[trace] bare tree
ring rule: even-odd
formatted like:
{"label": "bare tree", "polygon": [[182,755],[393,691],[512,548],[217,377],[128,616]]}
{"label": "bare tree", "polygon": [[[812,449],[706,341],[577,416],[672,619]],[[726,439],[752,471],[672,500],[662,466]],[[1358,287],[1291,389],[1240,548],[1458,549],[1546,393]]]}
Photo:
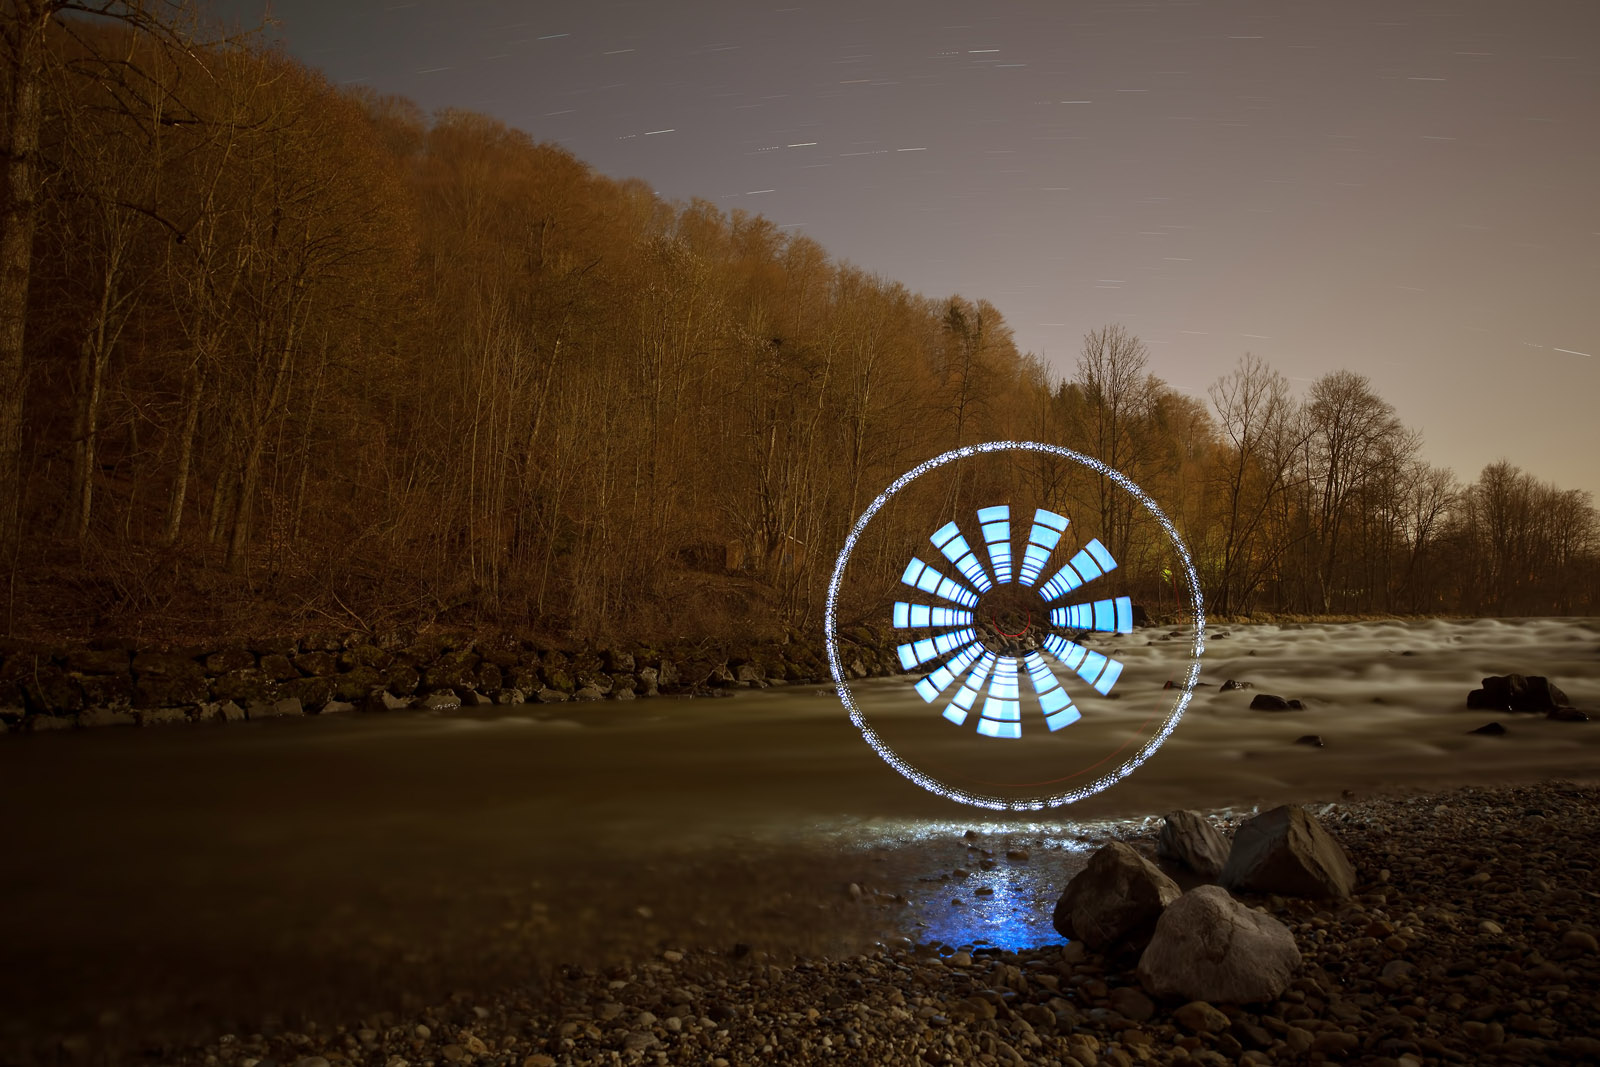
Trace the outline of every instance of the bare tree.
{"label": "bare tree", "polygon": [[[138,83],[148,77],[135,61],[129,41],[80,32],[98,22],[117,23],[139,36],[185,51],[191,37],[177,28],[179,7],[164,0],[7,0],[0,8],[0,68],[5,90],[4,125],[0,132],[0,548],[14,544],[21,522],[21,457],[23,409],[28,383],[25,342],[27,309],[43,178],[40,135],[47,93],[67,93],[70,79],[85,77],[106,82]],[[67,63],[53,38],[74,38],[81,50]]]}
{"label": "bare tree", "polygon": [[[1080,411],[1079,436],[1086,450],[1110,468],[1138,481],[1154,447],[1147,432],[1159,382],[1147,372],[1148,352],[1143,342],[1120,324],[1095,329],[1085,336],[1074,379],[1084,401]],[[1099,519],[1101,537],[1115,559],[1127,557],[1139,504],[1107,476],[1098,475],[1091,479],[1092,509]]]}
{"label": "bare tree", "polygon": [[1352,517],[1348,507],[1354,495],[1372,482],[1379,470],[1400,452],[1405,431],[1392,406],[1375,394],[1367,377],[1347,370],[1328,373],[1313,383],[1304,408],[1308,424],[1303,451],[1310,496],[1308,501],[1315,544],[1319,554],[1314,570],[1320,611],[1330,611],[1337,594],[1336,581],[1344,535]]}

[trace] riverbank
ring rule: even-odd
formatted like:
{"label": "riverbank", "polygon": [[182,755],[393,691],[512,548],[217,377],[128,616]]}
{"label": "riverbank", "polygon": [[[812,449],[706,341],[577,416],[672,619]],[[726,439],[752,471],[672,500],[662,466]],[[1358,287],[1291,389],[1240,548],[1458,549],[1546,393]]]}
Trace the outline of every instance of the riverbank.
{"label": "riverbank", "polygon": [[[0,731],[34,732],[114,726],[160,726],[336,714],[362,711],[431,710],[680,696],[724,695],[741,688],[814,684],[832,679],[822,639],[798,636],[766,642],[685,642],[668,645],[558,646],[509,634],[415,633],[396,631],[383,634],[313,634],[149,647],[113,640],[72,647],[25,641],[0,641]],[[840,634],[841,660],[852,679],[898,671],[888,631],[854,626]]]}
{"label": "riverbank", "polygon": [[[465,992],[424,1004],[358,1016],[321,1015],[219,1036],[202,1044],[112,1044],[105,1033],[69,1034],[52,1049],[73,1060],[211,1065],[436,1064],[522,1065],[643,1063],[1048,1064],[1316,1063],[1564,1063],[1600,1057],[1600,951],[1600,897],[1592,882],[1600,851],[1600,784],[1552,782],[1348,800],[1313,808],[1347,851],[1359,876],[1355,897],[1343,903],[1247,898],[1290,925],[1304,957],[1304,969],[1283,998],[1270,1004],[1200,1008],[1150,999],[1139,989],[1130,960],[1083,952],[1077,945],[1007,949],[974,944],[892,942],[868,953],[787,958],[740,943],[719,946],[667,945],[632,963],[605,966],[582,960],[554,970],[539,982]],[[877,888],[853,883],[818,904],[871,909]],[[981,853],[1005,842],[984,835],[944,843]],[[1153,829],[1118,834],[1148,852],[1153,848]]]}

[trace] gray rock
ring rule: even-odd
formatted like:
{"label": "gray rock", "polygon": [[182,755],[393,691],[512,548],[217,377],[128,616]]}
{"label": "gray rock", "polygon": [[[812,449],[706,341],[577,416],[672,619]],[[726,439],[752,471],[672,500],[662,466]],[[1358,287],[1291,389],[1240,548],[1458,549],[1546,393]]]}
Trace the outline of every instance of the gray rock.
{"label": "gray rock", "polygon": [[569,699],[568,694],[560,690],[544,687],[534,694],[535,701],[542,704],[563,702]]}
{"label": "gray rock", "polygon": [[615,700],[632,700],[636,699],[637,695],[633,689],[629,688],[618,688],[613,690],[612,697]]}
{"label": "gray rock", "polygon": [[1284,894],[1288,896],[1346,898],[1353,890],[1357,875],[1342,847],[1300,806],[1282,805],[1245,822],[1237,829],[1220,881],[1231,889]]}
{"label": "gray rock", "polygon": [[627,1033],[622,1043],[623,1050],[630,1053],[641,1053],[658,1047],[659,1039],[649,1032],[641,1031]]}
{"label": "gray rock", "polygon": [[1110,1007],[1124,1017],[1135,1022],[1146,1022],[1155,1014],[1155,1005],[1144,993],[1134,987],[1119,987],[1111,990],[1108,995]]}
{"label": "gray rock", "polygon": [[766,682],[762,671],[754,665],[746,663],[736,668],[734,673],[736,685],[758,688],[766,688]]}
{"label": "gray rock", "polygon": [[520,705],[526,702],[526,696],[521,688],[502,688],[496,697],[496,703],[506,706]]}
{"label": "gray rock", "polygon": [[1502,736],[1508,733],[1507,728],[1501,723],[1497,721],[1492,721],[1469,732],[1469,734],[1475,734],[1493,736]]}
{"label": "gray rock", "polygon": [[130,726],[135,724],[134,715],[127,709],[99,707],[92,707],[81,712],[78,717],[79,724],[85,727]]}
{"label": "gray rock", "polygon": [[491,706],[493,702],[489,697],[480,693],[475,689],[469,687],[460,693],[461,705],[467,707],[478,707]]}
{"label": "gray rock", "polygon": [[1200,813],[1190,810],[1172,812],[1166,816],[1157,841],[1157,855],[1180,863],[1206,879],[1216,879],[1228,858],[1228,844],[1220,833]]}
{"label": "gray rock", "polygon": [[27,728],[33,732],[45,732],[57,730],[70,730],[75,726],[76,722],[75,716],[60,716],[45,714],[37,714],[28,717],[26,721]]}
{"label": "gray rock", "polygon": [[188,714],[181,708],[168,707],[164,708],[141,709],[137,714],[138,724],[145,727],[170,725],[187,724],[189,720]]}
{"label": "gray rock", "polygon": [[573,695],[572,699],[582,701],[598,701],[604,699],[604,692],[593,686],[584,686],[576,691]]}
{"label": "gray rock", "polygon": [[319,713],[323,715],[348,713],[357,710],[353,703],[334,699],[329,701],[323,705]]}
{"label": "gray rock", "polygon": [[1194,1033],[1220,1033],[1227,1031],[1230,1022],[1227,1016],[1208,1002],[1201,1000],[1192,1000],[1171,1012],[1175,1022]]}
{"label": "gray rock", "polygon": [[1490,676],[1482,679],[1482,688],[1469,692],[1466,706],[1470,709],[1484,709],[1518,711],[1549,711],[1572,705],[1568,696],[1545,676],[1523,676],[1518,673],[1504,676]]}
{"label": "gray rock", "polygon": [[1096,851],[1083,871],[1070,881],[1053,911],[1053,926],[1063,936],[1082,941],[1088,948],[1099,951],[1124,943],[1138,945],[1147,940],[1164,908],[1181,895],[1178,885],[1127,844],[1113,842]]}
{"label": "gray rock", "polygon": [[63,663],[69,671],[93,674],[118,674],[127,673],[130,668],[130,652],[125,649],[91,650],[70,650],[63,656]]}
{"label": "gray rock", "polygon": [[412,701],[408,698],[400,697],[393,694],[386,688],[377,688],[370,693],[366,705],[367,710],[371,712],[381,712],[405,710],[412,706]]}
{"label": "gray rock", "polygon": [[415,704],[419,709],[437,712],[459,709],[462,705],[462,700],[452,690],[444,689],[434,691],[419,699]]}
{"label": "gray rock", "polygon": [[300,716],[304,714],[303,706],[297,697],[290,697],[274,701],[262,700],[251,700],[246,708],[247,717],[252,720],[270,718]]}
{"label": "gray rock", "polygon": [[1291,931],[1275,918],[1244,906],[1221,887],[1208,885],[1191,890],[1170,905],[1161,915],[1150,943],[1139,960],[1138,976],[1146,991],[1156,996],[1179,996],[1209,1003],[1258,1003],[1279,998],[1302,963]]}
{"label": "gray rock", "polygon": [[[658,663],[656,684],[669,687],[676,685],[681,681],[681,672],[675,661],[663,658]],[[641,669],[638,673],[643,677],[645,672]]]}
{"label": "gray rock", "polygon": [[244,721],[246,717],[245,709],[231,700],[208,702],[195,705],[193,719],[198,722],[210,722],[223,723]]}

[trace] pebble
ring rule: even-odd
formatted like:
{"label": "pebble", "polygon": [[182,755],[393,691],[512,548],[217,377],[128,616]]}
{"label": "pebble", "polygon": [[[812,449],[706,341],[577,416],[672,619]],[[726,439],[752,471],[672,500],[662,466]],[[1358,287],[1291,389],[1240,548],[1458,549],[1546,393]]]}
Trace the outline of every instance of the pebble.
{"label": "pebble", "polygon": [[1228,1027],[1228,1017],[1206,1001],[1191,1001],[1173,1011],[1172,1016],[1175,1022],[1187,1029],[1196,1033],[1217,1032],[1224,1030]]}
{"label": "pebble", "polygon": [[862,955],[794,960],[767,954],[754,930],[743,953],[716,944],[663,949],[640,923],[638,965],[571,969],[548,987],[515,987],[412,1009],[390,1020],[327,1020],[306,1034],[282,1031],[163,1051],[160,1062],[186,1067],[460,1064],[533,1067],[653,1067],[658,1063],[900,1066],[1054,1064],[1064,1067],[1170,1067],[1350,1061],[1385,1065],[1600,1062],[1600,952],[1596,946],[1592,873],[1600,859],[1600,788],[1549,784],[1535,787],[1473,788],[1439,796],[1342,801],[1319,816],[1350,855],[1359,879],[1354,898],[1340,903],[1265,896],[1248,901],[1290,926],[1303,953],[1303,969],[1279,1001],[1257,1005],[1157,1002],[1140,990],[1132,959],[1089,952],[1080,942],[1011,951],[988,946],[892,943]]}
{"label": "pebble", "polygon": [[1573,948],[1592,953],[1600,951],[1600,945],[1594,935],[1585,931],[1574,929],[1569,929],[1562,935],[1561,946],[1568,948]]}

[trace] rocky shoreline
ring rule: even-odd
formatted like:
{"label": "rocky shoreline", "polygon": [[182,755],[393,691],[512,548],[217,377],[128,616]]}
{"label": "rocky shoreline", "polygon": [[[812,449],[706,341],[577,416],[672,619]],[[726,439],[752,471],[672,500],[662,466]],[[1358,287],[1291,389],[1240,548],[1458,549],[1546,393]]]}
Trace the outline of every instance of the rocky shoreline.
{"label": "rocky shoreline", "polygon": [[[397,634],[334,634],[230,640],[190,647],[139,648],[119,641],[98,641],[77,649],[20,641],[0,642],[0,734],[111,726],[154,726],[415,709],[445,711],[461,707],[631,699],[661,696],[724,696],[740,688],[819,683],[832,677],[822,641],[795,636],[786,641],[735,645],[700,642],[665,646],[559,647],[509,635],[485,638],[462,634]],[[839,635],[844,668],[853,679],[899,670],[886,633],[860,626]]]}
{"label": "rocky shoreline", "polygon": [[[745,948],[668,947],[646,962],[609,968],[569,964],[540,984],[456,996],[413,1010],[229,1035],[200,1046],[108,1051],[90,1035],[70,1035],[53,1050],[62,1060],[265,1067],[505,1065],[832,1063],[847,1064],[1045,1064],[1069,1067],[1145,1064],[1521,1064],[1594,1062],[1600,1055],[1600,901],[1593,875],[1600,849],[1600,784],[1552,782],[1318,804],[1314,811],[1353,862],[1355,893],[1343,901],[1237,894],[1291,929],[1304,962],[1283,995],[1265,1004],[1211,1004],[1151,995],[1140,986],[1134,955],[1088,951],[1081,942],[1010,951],[979,944],[899,943],[847,958],[779,959]],[[1157,855],[1155,827],[1123,837],[1146,857]],[[846,896],[876,895],[852,884]],[[1241,816],[1216,820],[1231,831]]]}

